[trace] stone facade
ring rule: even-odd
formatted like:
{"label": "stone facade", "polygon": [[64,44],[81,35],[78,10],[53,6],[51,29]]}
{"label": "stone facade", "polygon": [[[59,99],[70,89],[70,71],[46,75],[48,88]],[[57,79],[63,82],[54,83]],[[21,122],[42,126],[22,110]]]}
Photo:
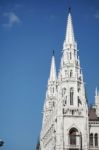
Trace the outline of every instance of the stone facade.
{"label": "stone facade", "polygon": [[43,116],[42,127],[40,137],[40,148],[38,149],[45,150],[95,150],[99,150],[99,116],[99,94],[97,90],[96,91],[95,102],[96,106],[89,108],[88,109],[88,105],[85,92],[85,88],[83,78],[83,74],[80,65],[80,60],[77,53],[78,49],[77,48],[77,44],[75,40],[74,34],[71,14],[70,10],[69,10],[67,22],[66,34],[65,39],[63,45],[63,52],[60,65],[58,76],[56,74],[56,70],[54,52],[53,54],[51,64],[50,75],[48,81],[48,87],[46,93],[45,101],[44,103]]}

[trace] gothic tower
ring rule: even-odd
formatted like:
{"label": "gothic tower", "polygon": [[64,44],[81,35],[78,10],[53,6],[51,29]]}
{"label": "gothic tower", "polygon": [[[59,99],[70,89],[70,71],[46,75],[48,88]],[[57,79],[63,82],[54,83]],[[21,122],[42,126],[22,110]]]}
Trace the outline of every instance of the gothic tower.
{"label": "gothic tower", "polygon": [[40,139],[41,150],[80,150],[80,149],[84,150],[88,150],[89,140],[88,115],[88,109],[87,102],[85,94],[85,90],[82,71],[80,66],[80,62],[79,58],[77,54],[78,49],[77,48],[77,44],[75,40],[73,27],[71,13],[70,9],[69,8],[67,23],[66,34],[65,39],[63,45],[63,53],[62,55],[58,77],[56,77],[56,73],[55,60],[54,55],[52,57],[51,67],[49,80],[48,81],[48,86],[44,105],[43,118],[42,128],[41,132]]}

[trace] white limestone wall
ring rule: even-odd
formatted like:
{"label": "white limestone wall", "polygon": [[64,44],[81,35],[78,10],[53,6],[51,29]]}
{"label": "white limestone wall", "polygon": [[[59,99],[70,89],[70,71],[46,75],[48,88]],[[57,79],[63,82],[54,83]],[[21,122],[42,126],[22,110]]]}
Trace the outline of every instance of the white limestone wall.
{"label": "white limestone wall", "polygon": [[[65,148],[67,148],[69,144],[69,132],[71,128],[76,128],[78,131],[80,136],[80,132],[82,135],[82,144],[83,150],[88,150],[88,139],[89,137],[87,133],[89,132],[87,131],[88,129],[86,122],[86,118],[80,117],[64,117],[64,136],[63,134],[64,138],[64,144]],[[80,140],[78,136],[77,140],[80,142]]]}

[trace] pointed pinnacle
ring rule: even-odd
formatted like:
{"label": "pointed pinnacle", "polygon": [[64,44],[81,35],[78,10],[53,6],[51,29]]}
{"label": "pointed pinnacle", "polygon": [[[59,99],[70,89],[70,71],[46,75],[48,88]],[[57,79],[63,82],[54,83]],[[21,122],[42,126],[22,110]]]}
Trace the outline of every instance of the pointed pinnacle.
{"label": "pointed pinnacle", "polygon": [[69,5],[68,12],[69,13],[71,13],[71,7]]}
{"label": "pointed pinnacle", "polygon": [[53,57],[54,55],[54,49],[53,51]]}
{"label": "pointed pinnacle", "polygon": [[72,42],[73,44],[75,40],[74,39],[74,34],[73,29],[72,20],[71,13],[69,11],[67,23],[66,37],[66,43],[72,44]]}
{"label": "pointed pinnacle", "polygon": [[52,57],[51,63],[50,74],[49,81],[55,81],[56,79],[56,68],[54,54]]}

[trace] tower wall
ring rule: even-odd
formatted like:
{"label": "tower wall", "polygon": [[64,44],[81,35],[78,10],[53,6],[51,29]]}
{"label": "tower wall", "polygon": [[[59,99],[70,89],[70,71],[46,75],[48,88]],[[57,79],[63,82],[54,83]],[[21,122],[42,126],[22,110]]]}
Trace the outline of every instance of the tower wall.
{"label": "tower wall", "polygon": [[44,105],[44,110],[43,121],[40,139],[41,146],[41,150],[69,150],[74,148],[78,150],[80,149],[84,150],[88,150],[89,140],[89,136],[88,113],[88,109],[87,102],[85,94],[85,90],[82,71],[80,66],[80,62],[79,58],[77,54],[77,44],[75,41],[71,14],[69,11],[67,22],[66,36],[64,41],[63,48],[63,52],[62,56],[58,76],[56,79],[56,74],[55,61],[53,56],[51,65],[50,76],[48,81],[48,85],[45,102]]}

